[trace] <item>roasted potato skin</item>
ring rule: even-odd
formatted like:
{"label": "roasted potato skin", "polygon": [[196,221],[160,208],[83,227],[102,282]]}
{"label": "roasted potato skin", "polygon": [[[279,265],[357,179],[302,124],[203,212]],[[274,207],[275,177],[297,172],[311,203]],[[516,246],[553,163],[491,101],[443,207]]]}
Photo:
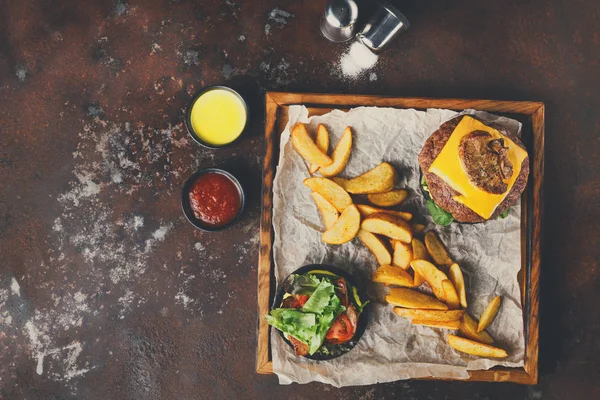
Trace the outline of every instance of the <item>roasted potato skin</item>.
{"label": "roasted potato skin", "polygon": [[454,262],[451,258],[444,244],[440,240],[438,235],[433,231],[428,231],[425,235],[424,239],[425,245],[430,255],[434,261],[438,266],[444,266],[453,264]]}
{"label": "roasted potato skin", "polygon": [[401,189],[398,189],[383,193],[368,194],[368,201],[377,206],[384,207],[390,207],[398,205],[402,203],[409,193],[405,190]]}
{"label": "roasted potato skin", "polygon": [[[328,154],[329,146],[329,133],[327,129],[323,124],[319,124],[317,130],[315,138],[315,143],[320,150],[325,154]],[[320,168],[316,163],[311,163],[309,170],[312,175]]]}
{"label": "roasted potato skin", "polygon": [[424,260],[413,260],[411,263],[411,267],[422,276],[425,280],[430,286],[435,296],[441,301],[446,302],[446,297],[445,290],[442,283],[443,281],[448,279],[445,273],[437,268],[436,266],[429,262]]}
{"label": "roasted potato skin", "polygon": [[392,257],[388,248],[385,243],[381,238],[376,235],[364,230],[365,229],[360,229],[357,235],[359,238],[371,252],[375,257],[380,265],[389,265],[392,261]]}
{"label": "roasted potato skin", "polygon": [[375,168],[347,181],[344,188],[350,193],[356,194],[360,194],[383,193],[392,190],[397,180],[397,174],[394,168],[389,163],[383,162]]}
{"label": "roasted potato skin", "polygon": [[371,281],[375,282],[391,285],[410,287],[414,286],[413,280],[412,276],[405,271],[398,267],[390,265],[383,265],[376,270]]}
{"label": "roasted potato skin", "polygon": [[340,216],[334,224],[322,234],[322,239],[325,243],[332,244],[342,244],[350,241],[357,235],[360,228],[360,214],[354,205],[350,205],[342,212]]}
{"label": "roasted potato skin", "polygon": [[291,136],[292,145],[296,150],[306,161],[322,166],[326,166],[332,164],[332,159],[320,150],[308,133],[305,125],[301,123],[297,123],[292,129]]}
{"label": "roasted potato skin", "polygon": [[447,339],[450,346],[459,351],[465,353],[478,356],[492,358],[506,358],[508,355],[505,350],[464,338],[454,335],[448,334]]}
{"label": "roasted potato skin", "polygon": [[327,230],[329,228],[336,222],[340,215],[336,208],[321,195],[316,192],[312,192],[311,195],[321,215],[321,217]]}
{"label": "roasted potato skin", "polygon": [[478,321],[472,318],[469,314],[465,313],[461,321],[461,324],[459,328],[460,332],[468,338],[482,343],[490,345],[494,343],[494,339],[485,331],[477,332],[478,325]]}
{"label": "roasted potato skin", "polygon": [[349,194],[340,186],[330,179],[317,177],[304,179],[304,184],[312,190],[320,194],[340,212],[342,212],[353,203]]}
{"label": "roasted potato skin", "polygon": [[410,267],[410,263],[413,259],[412,246],[409,244],[396,240],[392,239],[393,249],[393,253],[392,264],[402,268],[406,270]]}
{"label": "roasted potato skin", "polygon": [[487,306],[481,316],[478,327],[477,332],[481,332],[489,326],[491,325],[497,314],[499,310],[501,303],[501,298],[497,295]]}
{"label": "roasted potato skin", "polygon": [[[356,204],[362,216],[366,218],[370,215],[378,213],[385,213],[393,215],[401,218],[406,221],[410,221],[413,217],[411,213],[402,211],[399,211],[381,208],[363,204]],[[340,181],[342,188],[345,183],[346,182]],[[337,178],[334,178],[334,181],[338,182]]]}
{"label": "roasted potato skin", "polygon": [[445,304],[432,297],[412,289],[402,288],[392,288],[386,297],[386,301],[395,306],[406,308],[440,310],[448,310],[448,306]]}
{"label": "roasted potato skin", "polygon": [[377,213],[370,215],[364,219],[361,227],[368,231],[386,236],[406,243],[410,243],[412,239],[412,231],[410,226],[407,222],[400,218],[386,213]]}
{"label": "roasted potato skin", "polygon": [[405,308],[395,307],[394,312],[399,316],[410,319],[423,319],[433,321],[451,321],[460,320],[464,314],[464,310],[433,310],[413,309],[409,309]]}
{"label": "roasted potato skin", "polygon": [[463,308],[467,308],[466,288],[463,274],[461,269],[458,264],[455,263],[451,265],[448,271],[448,277],[452,282],[458,293],[461,305]]}
{"label": "roasted potato skin", "polygon": [[331,155],[332,163],[331,165],[320,168],[319,172],[325,177],[331,177],[335,176],[343,171],[351,155],[353,141],[351,128],[347,127]]}

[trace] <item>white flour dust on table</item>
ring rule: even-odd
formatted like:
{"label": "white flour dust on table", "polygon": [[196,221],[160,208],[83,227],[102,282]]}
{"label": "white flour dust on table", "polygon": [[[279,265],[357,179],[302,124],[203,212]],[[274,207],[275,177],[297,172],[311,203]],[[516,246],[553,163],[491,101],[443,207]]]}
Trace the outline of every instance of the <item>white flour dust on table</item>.
{"label": "white flour dust on table", "polygon": [[[8,376],[17,374],[15,360],[20,353],[31,360],[31,372],[70,387],[74,394],[77,390],[77,379],[119,356],[118,346],[124,345],[111,336],[124,319],[144,315],[140,310],[157,305],[163,308],[155,312],[166,318],[175,314],[197,319],[209,312],[219,316],[235,296],[235,291],[228,291],[224,285],[228,274],[212,267],[209,261],[221,258],[212,238],[198,236],[192,244],[169,240],[176,228],[187,224],[178,207],[165,207],[179,197],[183,181],[203,163],[213,162],[214,152],[189,146],[190,141],[182,123],[160,129],[141,124],[110,122],[89,111],[90,120],[83,121],[72,160],[72,179],[61,193],[51,194],[45,202],[57,212],[48,221],[44,244],[38,253],[25,255],[26,275],[0,278],[0,345],[24,342],[23,346],[8,346],[0,355],[0,369]],[[244,228],[250,237],[258,228],[255,224]],[[30,281],[36,282],[35,288],[25,286]],[[198,265],[199,258],[208,261]],[[245,249],[249,242],[238,245]]]}

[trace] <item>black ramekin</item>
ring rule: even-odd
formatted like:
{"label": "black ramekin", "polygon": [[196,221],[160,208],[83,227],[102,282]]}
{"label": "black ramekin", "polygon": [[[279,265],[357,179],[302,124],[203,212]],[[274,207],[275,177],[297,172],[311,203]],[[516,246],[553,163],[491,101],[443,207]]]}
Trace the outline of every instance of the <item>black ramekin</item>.
{"label": "black ramekin", "polygon": [[[204,147],[212,149],[220,149],[228,147],[237,142],[243,135],[248,125],[250,117],[250,111],[245,100],[237,91],[225,86],[214,85],[206,87],[196,94],[189,103],[186,111],[185,122],[186,127],[189,134],[194,141]],[[218,90],[216,89],[229,91],[238,97],[242,103],[246,112],[246,122],[239,136],[231,142],[220,146],[210,144],[200,139],[194,132],[191,122],[191,113],[193,106],[199,97],[212,90]]]}
{"label": "black ramekin", "polygon": [[[242,186],[235,176],[224,170],[217,168],[205,168],[199,170],[192,175],[188,179],[185,183],[182,189],[182,194],[181,203],[184,214],[190,223],[200,230],[211,232],[221,231],[235,224],[239,219],[243,212],[245,203],[245,195]],[[227,224],[219,226],[215,226],[207,225],[197,218],[195,216],[191,207],[189,199],[189,193],[193,184],[199,176],[206,174],[207,173],[219,173],[226,176],[235,184],[238,189],[240,197],[240,208],[235,218]]]}

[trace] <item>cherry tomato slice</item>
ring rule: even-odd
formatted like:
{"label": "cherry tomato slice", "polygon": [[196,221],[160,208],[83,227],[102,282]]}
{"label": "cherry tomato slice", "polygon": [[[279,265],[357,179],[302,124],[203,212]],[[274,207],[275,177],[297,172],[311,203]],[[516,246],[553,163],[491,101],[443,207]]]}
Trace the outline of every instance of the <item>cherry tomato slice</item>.
{"label": "cherry tomato slice", "polygon": [[338,316],[329,330],[326,335],[326,339],[331,343],[342,343],[351,340],[355,332],[355,328],[345,312]]}

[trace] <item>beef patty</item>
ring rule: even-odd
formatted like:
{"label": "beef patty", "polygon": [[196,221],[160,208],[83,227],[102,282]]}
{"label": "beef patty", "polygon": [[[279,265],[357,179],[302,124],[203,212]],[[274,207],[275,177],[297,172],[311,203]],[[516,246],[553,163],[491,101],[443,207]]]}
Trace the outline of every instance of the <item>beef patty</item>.
{"label": "beef patty", "polygon": [[[474,131],[461,140],[459,151],[459,157],[470,181],[475,185],[490,193],[504,193],[507,187],[503,180],[512,175],[514,167],[510,163],[506,155],[506,149],[502,140],[492,140],[488,133],[483,131]],[[427,172],[435,159],[442,150],[454,130],[465,115],[461,115],[446,122],[426,140],[418,159],[432,198],[436,204],[446,211],[451,213],[456,221],[474,223],[486,220],[466,206],[453,200],[453,196],[460,195],[435,174]],[[498,206],[490,219],[494,219],[513,205],[526,187],[529,170],[529,160],[527,156],[522,163],[520,173],[510,191],[504,199]],[[501,126],[492,123],[488,125],[512,140],[515,144],[524,149],[526,149],[517,136],[508,134]]]}

